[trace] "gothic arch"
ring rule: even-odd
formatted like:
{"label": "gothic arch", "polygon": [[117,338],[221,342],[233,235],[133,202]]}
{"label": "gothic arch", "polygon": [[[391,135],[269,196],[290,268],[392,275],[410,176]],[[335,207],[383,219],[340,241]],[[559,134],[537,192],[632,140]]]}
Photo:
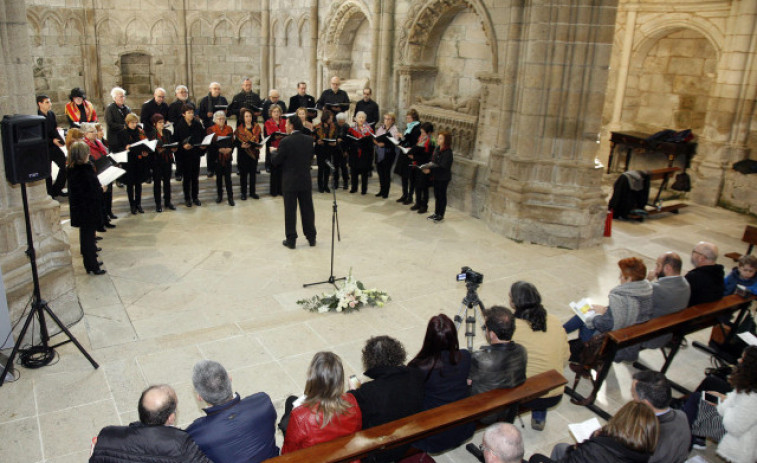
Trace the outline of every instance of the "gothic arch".
{"label": "gothic arch", "polygon": [[309,24],[310,19],[309,15],[305,14],[299,19],[297,27],[299,40],[298,45],[299,47],[303,47],[305,43],[309,38],[304,36],[303,33],[306,24]]}
{"label": "gothic arch", "polygon": [[119,42],[119,38],[123,38],[124,36],[122,32],[120,22],[111,19],[106,17],[96,23],[95,29],[99,42],[105,44],[111,44],[114,39],[115,44],[123,44],[123,42]]}
{"label": "gothic arch", "polygon": [[[57,44],[62,46],[64,44],[63,29],[63,25],[59,16],[53,12],[47,11],[41,16],[40,23],[40,35],[41,39],[44,37],[50,37],[55,40],[56,40]],[[45,35],[45,28],[50,28],[54,30],[51,34]],[[41,42],[46,42],[46,40],[41,40]]]}
{"label": "gothic arch", "polygon": [[244,30],[248,25],[254,29],[257,28],[259,31],[261,28],[261,22],[259,16],[252,14],[240,21],[239,26],[237,30],[237,37],[239,40],[246,38],[242,36]]}
{"label": "gothic arch", "polygon": [[719,59],[721,53],[724,48],[725,40],[724,34],[712,23],[703,18],[689,14],[682,15],[677,15],[675,19],[663,16],[646,23],[638,29],[640,38],[632,47],[634,56],[646,56],[651,48],[656,44],[658,40],[677,30],[690,30],[699,33],[707,39],[715,50]]}
{"label": "gothic arch", "polygon": [[[158,18],[153,24],[150,30],[150,37],[151,43],[155,44],[158,38],[167,35],[174,39],[178,36],[177,30],[175,24],[170,20],[166,18]],[[166,34],[162,33],[166,30],[169,32]]]}
{"label": "gothic arch", "polygon": [[135,45],[136,44],[145,44],[148,42],[145,38],[149,36],[150,29],[144,21],[139,18],[135,17],[126,23],[124,30],[124,39],[123,43]]}
{"label": "gothic arch", "polygon": [[324,27],[320,35],[321,39],[319,48],[323,51],[319,54],[327,66],[337,72],[347,72],[351,66],[351,51],[357,29],[366,21],[370,27],[372,16],[368,7],[363,0],[343,0],[332,3],[331,8],[324,23]]}
{"label": "gothic arch", "polygon": [[290,37],[290,31],[294,32],[298,30],[297,29],[295,24],[293,18],[289,17],[284,21],[283,32],[283,36],[284,46],[288,46],[296,42],[295,37]]}
{"label": "gothic arch", "polygon": [[498,47],[494,27],[489,13],[482,0],[422,0],[415,3],[411,8],[404,23],[400,29],[399,48],[400,63],[405,65],[412,64],[418,64],[437,27],[450,21],[456,14],[464,9],[471,9],[478,17],[486,37],[491,51],[491,58],[492,72],[496,73],[498,69]]}
{"label": "gothic arch", "polygon": [[41,28],[39,19],[37,15],[31,9],[27,9],[27,22],[30,27],[30,34],[32,41],[33,46],[41,46]]}

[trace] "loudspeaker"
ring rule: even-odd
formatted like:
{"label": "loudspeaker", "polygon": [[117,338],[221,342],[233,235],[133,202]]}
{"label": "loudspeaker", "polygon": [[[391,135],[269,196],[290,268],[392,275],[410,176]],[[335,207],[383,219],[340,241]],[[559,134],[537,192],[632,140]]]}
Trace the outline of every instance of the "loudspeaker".
{"label": "loudspeaker", "polygon": [[51,173],[51,164],[48,152],[48,141],[45,126],[45,117],[37,115],[5,115],[0,125],[2,136],[2,146],[4,155],[6,179],[12,184],[33,182],[50,177]]}

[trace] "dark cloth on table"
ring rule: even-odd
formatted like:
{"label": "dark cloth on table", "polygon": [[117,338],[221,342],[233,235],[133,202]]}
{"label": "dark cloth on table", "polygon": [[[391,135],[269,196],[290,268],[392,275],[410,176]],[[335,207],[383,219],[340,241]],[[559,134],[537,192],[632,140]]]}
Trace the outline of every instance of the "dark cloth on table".
{"label": "dark cloth on table", "polygon": [[639,209],[643,210],[647,203],[649,196],[650,183],[649,177],[646,173],[639,171],[629,171],[620,175],[613,186],[613,193],[608,206],[608,210],[613,210],[613,218],[626,218],[632,210]]}
{"label": "dark cloth on table", "polygon": [[725,288],[724,281],[725,275],[723,266],[719,264],[714,264],[695,268],[689,271],[685,276],[691,288],[691,293],[688,306],[691,306],[707,302],[713,302],[722,298]]}
{"label": "dark cloth on table", "polygon": [[212,463],[202,452],[186,432],[172,426],[148,426],[135,421],[128,426],[109,426],[102,429],[99,434],[92,455],[89,460],[90,463]]}

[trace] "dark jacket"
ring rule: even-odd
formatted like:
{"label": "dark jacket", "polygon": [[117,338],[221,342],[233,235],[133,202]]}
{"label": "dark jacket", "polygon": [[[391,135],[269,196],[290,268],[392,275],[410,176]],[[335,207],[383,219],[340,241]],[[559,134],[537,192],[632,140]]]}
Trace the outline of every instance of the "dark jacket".
{"label": "dark jacket", "polygon": [[264,391],[241,399],[237,393],[231,402],[203,409],[207,416],[196,419],[186,430],[202,451],[215,463],[246,463],[260,462],[279,455],[279,450],[275,442],[276,412],[269,396]]}
{"label": "dark jacket", "polygon": [[619,441],[607,436],[596,436],[589,439],[568,450],[566,457],[560,460],[556,463],[595,463],[599,462],[606,463],[647,463],[651,455],[634,451],[625,447]]}
{"label": "dark jacket", "polygon": [[288,109],[289,113],[295,112],[298,108],[302,107],[309,108],[315,108],[315,100],[313,96],[307,94],[303,96],[298,95],[300,94],[295,94],[294,96],[290,97]]}
{"label": "dark jacket", "polygon": [[271,118],[269,113],[271,107],[275,104],[281,108],[282,112],[282,116],[287,112],[285,103],[280,100],[275,103],[273,103],[270,99],[266,99],[262,104],[262,115],[264,122]]}
{"label": "dark jacket", "polygon": [[[404,153],[400,150],[398,150],[398,156],[394,171],[397,175],[410,175],[411,169],[409,166],[411,162],[407,154]],[[400,146],[407,147],[413,147],[416,145],[421,134],[420,128],[420,124],[416,124],[410,132],[409,134],[403,135],[403,139]]]}
{"label": "dark jacket", "polygon": [[471,367],[469,376],[472,381],[471,394],[477,394],[499,388],[513,388],[526,381],[526,370],[527,354],[524,347],[514,342],[509,342],[484,346],[472,355]]}
{"label": "dark jacket", "polygon": [[294,132],[282,139],[279,145],[278,150],[273,156],[271,161],[274,166],[282,166],[282,192],[306,191],[312,189],[311,169],[312,159],[314,155],[313,138],[298,132]]}
{"label": "dark jacket", "polygon": [[183,101],[177,99],[168,106],[167,120],[172,123],[177,123],[182,116],[181,108],[185,105],[191,106],[195,110],[195,104],[188,98],[187,100]]}
{"label": "dark jacket", "polygon": [[244,108],[251,110],[258,107],[258,111],[262,106],[262,102],[258,94],[252,91],[249,92],[249,93],[242,91],[233,97],[228,109],[228,114],[233,115],[238,117],[241,109]]}
{"label": "dark jacket", "polygon": [[694,268],[685,275],[686,280],[688,281],[691,289],[691,293],[688,306],[691,306],[707,302],[713,302],[722,298],[725,288],[724,281],[725,275],[723,266],[719,264],[714,264]]}
{"label": "dark jacket", "polygon": [[329,89],[324,90],[319,98],[316,103],[316,107],[319,109],[323,109],[326,104],[340,104],[349,105],[350,102],[348,94],[344,90],[340,89],[335,93],[331,88],[327,88]]}
{"label": "dark jacket", "polygon": [[436,166],[431,169],[431,172],[435,181],[447,181],[451,180],[451,168],[453,161],[453,155],[451,147],[441,151],[441,147],[437,147],[434,152],[431,160]]}
{"label": "dark jacket", "polygon": [[109,426],[102,429],[97,438],[93,453],[89,460],[90,463],[212,463],[201,451],[186,432],[171,426],[147,426],[135,421],[128,426]]}
{"label": "dark jacket", "polygon": [[161,114],[167,120],[169,105],[164,102],[158,105],[154,98],[144,102],[141,108],[140,121],[143,125],[143,130],[147,133],[152,133],[154,130],[152,126],[151,118],[155,114]]}
{"label": "dark jacket", "polygon": [[103,219],[101,211],[103,198],[103,194],[101,186],[92,164],[78,164],[69,169],[67,173],[68,181],[71,226],[76,227],[82,227],[99,228],[103,226]]}
{"label": "dark jacket", "polygon": [[[209,94],[202,98],[199,103],[197,110],[198,115],[202,120],[204,128],[209,128],[213,123],[213,117],[207,117],[208,112],[214,113],[217,111],[216,106],[219,105],[229,106],[225,97],[219,94],[219,96],[214,98]],[[228,108],[223,108],[222,110],[226,110]]]}
{"label": "dark jacket", "polygon": [[47,114],[43,114],[42,112],[38,110],[38,115],[44,117],[45,117],[45,130],[47,134],[48,138],[48,149],[61,151],[60,147],[55,144],[53,140],[57,140],[62,143],[65,143],[65,141],[61,136],[57,129],[57,122],[56,117],[53,111],[49,110]]}
{"label": "dark jacket", "polygon": [[[355,396],[362,413],[362,429],[376,426],[423,411],[424,378],[419,369],[402,366],[394,367],[379,367],[367,370],[364,374],[374,380],[363,384],[358,390],[348,391]],[[363,459],[364,462],[386,462],[400,460],[410,446],[407,445]]]}
{"label": "dark jacket", "polygon": [[203,155],[202,151],[198,148],[194,147],[187,151],[183,146],[185,142],[189,139],[188,143],[194,145],[201,143],[206,133],[199,119],[195,117],[189,125],[187,124],[185,119],[182,116],[175,125],[173,139],[179,143],[177,154],[182,155],[188,155],[192,154],[197,155]]}
{"label": "dark jacket", "polygon": [[375,126],[380,120],[379,107],[377,103],[372,99],[367,102],[362,99],[356,103],[355,110],[355,114],[361,111],[366,114],[366,122],[370,124],[375,128]]}
{"label": "dark jacket", "polygon": [[131,112],[131,109],[125,105],[119,108],[114,101],[106,109],[105,115],[106,125],[106,132],[110,150],[114,153],[122,151],[123,147],[117,143],[118,134],[126,128],[125,123],[125,116]]}

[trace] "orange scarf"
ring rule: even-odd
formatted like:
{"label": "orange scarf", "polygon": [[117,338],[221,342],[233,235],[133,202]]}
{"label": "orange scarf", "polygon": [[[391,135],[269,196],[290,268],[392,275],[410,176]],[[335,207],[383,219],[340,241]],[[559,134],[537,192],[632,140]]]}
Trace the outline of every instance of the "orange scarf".
{"label": "orange scarf", "polygon": [[[252,129],[247,129],[245,125],[243,124],[237,127],[235,134],[238,140],[242,143],[259,143],[261,133],[261,129],[259,125],[254,122]],[[254,159],[258,159],[259,151],[257,147],[251,146],[243,149],[247,155]]]}
{"label": "orange scarf", "polygon": [[65,109],[65,113],[69,119],[75,122],[93,122],[97,121],[97,115],[93,105],[87,100],[83,100],[83,104],[85,109],[85,113],[86,119],[84,120],[81,119],[81,115],[79,109],[76,104],[72,101],[66,104]]}

